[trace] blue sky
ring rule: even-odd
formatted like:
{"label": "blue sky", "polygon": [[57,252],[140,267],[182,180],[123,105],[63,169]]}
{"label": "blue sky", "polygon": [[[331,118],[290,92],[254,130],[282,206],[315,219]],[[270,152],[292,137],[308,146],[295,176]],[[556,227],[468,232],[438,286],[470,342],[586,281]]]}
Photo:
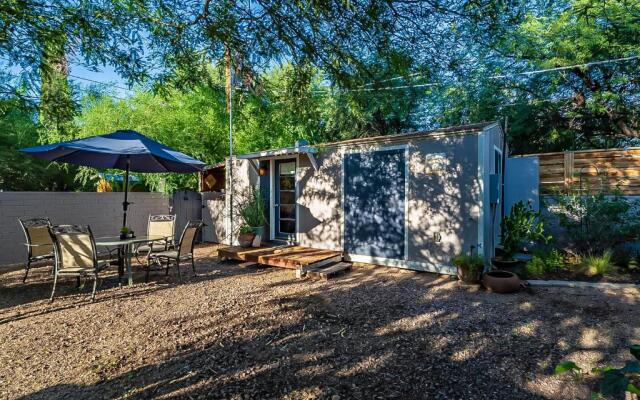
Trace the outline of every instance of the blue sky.
{"label": "blue sky", "polygon": [[[115,96],[123,98],[132,94],[132,90],[126,90],[129,86],[118,74],[114,69],[108,66],[99,67],[97,71],[91,70],[81,65],[81,63],[70,61],[70,73],[69,80],[81,88],[99,87],[108,88],[108,92]],[[10,75],[19,76],[24,70],[19,66],[13,66],[7,69],[7,62],[0,59],[0,69],[5,69]]]}

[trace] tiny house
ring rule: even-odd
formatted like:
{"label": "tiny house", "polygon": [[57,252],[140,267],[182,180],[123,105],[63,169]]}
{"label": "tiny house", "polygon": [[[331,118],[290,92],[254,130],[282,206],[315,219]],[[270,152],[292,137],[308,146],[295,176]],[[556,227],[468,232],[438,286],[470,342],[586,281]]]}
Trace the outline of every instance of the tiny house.
{"label": "tiny house", "polygon": [[265,240],[343,252],[345,260],[441,273],[456,273],[450,261],[458,252],[472,252],[490,258],[499,239],[501,214],[502,166],[504,162],[504,135],[499,123],[480,123],[428,131],[362,138],[312,146],[300,140],[294,146],[239,155],[226,165],[227,187],[224,209],[224,232],[235,231],[241,222],[237,210],[252,188],[261,191],[266,201]]}

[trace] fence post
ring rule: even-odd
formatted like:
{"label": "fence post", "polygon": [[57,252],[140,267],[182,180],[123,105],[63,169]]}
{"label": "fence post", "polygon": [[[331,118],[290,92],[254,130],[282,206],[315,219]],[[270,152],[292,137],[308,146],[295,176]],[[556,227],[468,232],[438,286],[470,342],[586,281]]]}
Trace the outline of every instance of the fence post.
{"label": "fence post", "polygon": [[564,187],[566,193],[570,192],[571,187],[573,183],[574,165],[574,151],[564,151],[564,160],[563,164],[564,170]]}

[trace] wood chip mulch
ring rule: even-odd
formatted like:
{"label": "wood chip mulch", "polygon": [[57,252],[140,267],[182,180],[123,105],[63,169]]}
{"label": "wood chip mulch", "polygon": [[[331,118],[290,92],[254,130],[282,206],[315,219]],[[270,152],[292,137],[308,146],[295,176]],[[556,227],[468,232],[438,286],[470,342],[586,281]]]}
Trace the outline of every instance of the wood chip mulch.
{"label": "wood chip mulch", "polygon": [[183,283],[179,283],[174,271],[167,277],[157,271],[145,285],[141,271],[135,275],[135,286],[118,288],[113,276],[105,279],[94,303],[90,302],[90,284],[78,293],[73,279],[63,282],[53,303],[48,302],[52,281],[48,267],[36,268],[26,284],[21,284],[22,271],[0,272],[0,399],[47,399],[175,398],[195,399],[375,399],[379,398],[482,399],[565,399],[588,398],[591,381],[552,375],[553,365],[568,358],[587,368],[609,363],[619,365],[629,358],[626,346],[640,342],[640,292],[634,290],[614,291],[548,288],[502,296],[459,286],[454,280],[429,274],[378,267],[357,266],[348,274],[328,282],[295,279],[294,271],[274,268],[240,267],[232,262],[216,263],[214,246],[204,246],[197,249],[197,277],[192,276],[189,264],[183,267]]}

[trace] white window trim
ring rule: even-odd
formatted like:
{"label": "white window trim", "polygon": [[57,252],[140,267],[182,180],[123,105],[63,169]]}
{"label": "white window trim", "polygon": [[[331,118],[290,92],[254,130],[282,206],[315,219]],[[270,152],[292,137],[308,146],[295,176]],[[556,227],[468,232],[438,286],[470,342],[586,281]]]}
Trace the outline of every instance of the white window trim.
{"label": "white window trim", "polygon": [[275,206],[275,177],[277,172],[275,169],[275,161],[282,159],[294,159],[296,164],[295,167],[294,179],[295,185],[295,212],[296,216],[295,237],[295,242],[299,244],[299,169],[299,154],[295,155],[289,154],[290,155],[285,155],[269,158],[270,182],[269,200],[270,214],[269,220],[270,224],[269,240],[283,240],[279,238],[276,238],[275,215],[276,211]]}
{"label": "white window trim", "polygon": [[[502,174],[502,169],[504,161],[503,153],[501,149],[497,146],[494,143],[493,149],[494,147],[494,156],[496,151],[500,154],[500,164],[501,170],[496,172],[498,173],[496,174]],[[492,167],[492,168],[495,167],[495,159]]]}

